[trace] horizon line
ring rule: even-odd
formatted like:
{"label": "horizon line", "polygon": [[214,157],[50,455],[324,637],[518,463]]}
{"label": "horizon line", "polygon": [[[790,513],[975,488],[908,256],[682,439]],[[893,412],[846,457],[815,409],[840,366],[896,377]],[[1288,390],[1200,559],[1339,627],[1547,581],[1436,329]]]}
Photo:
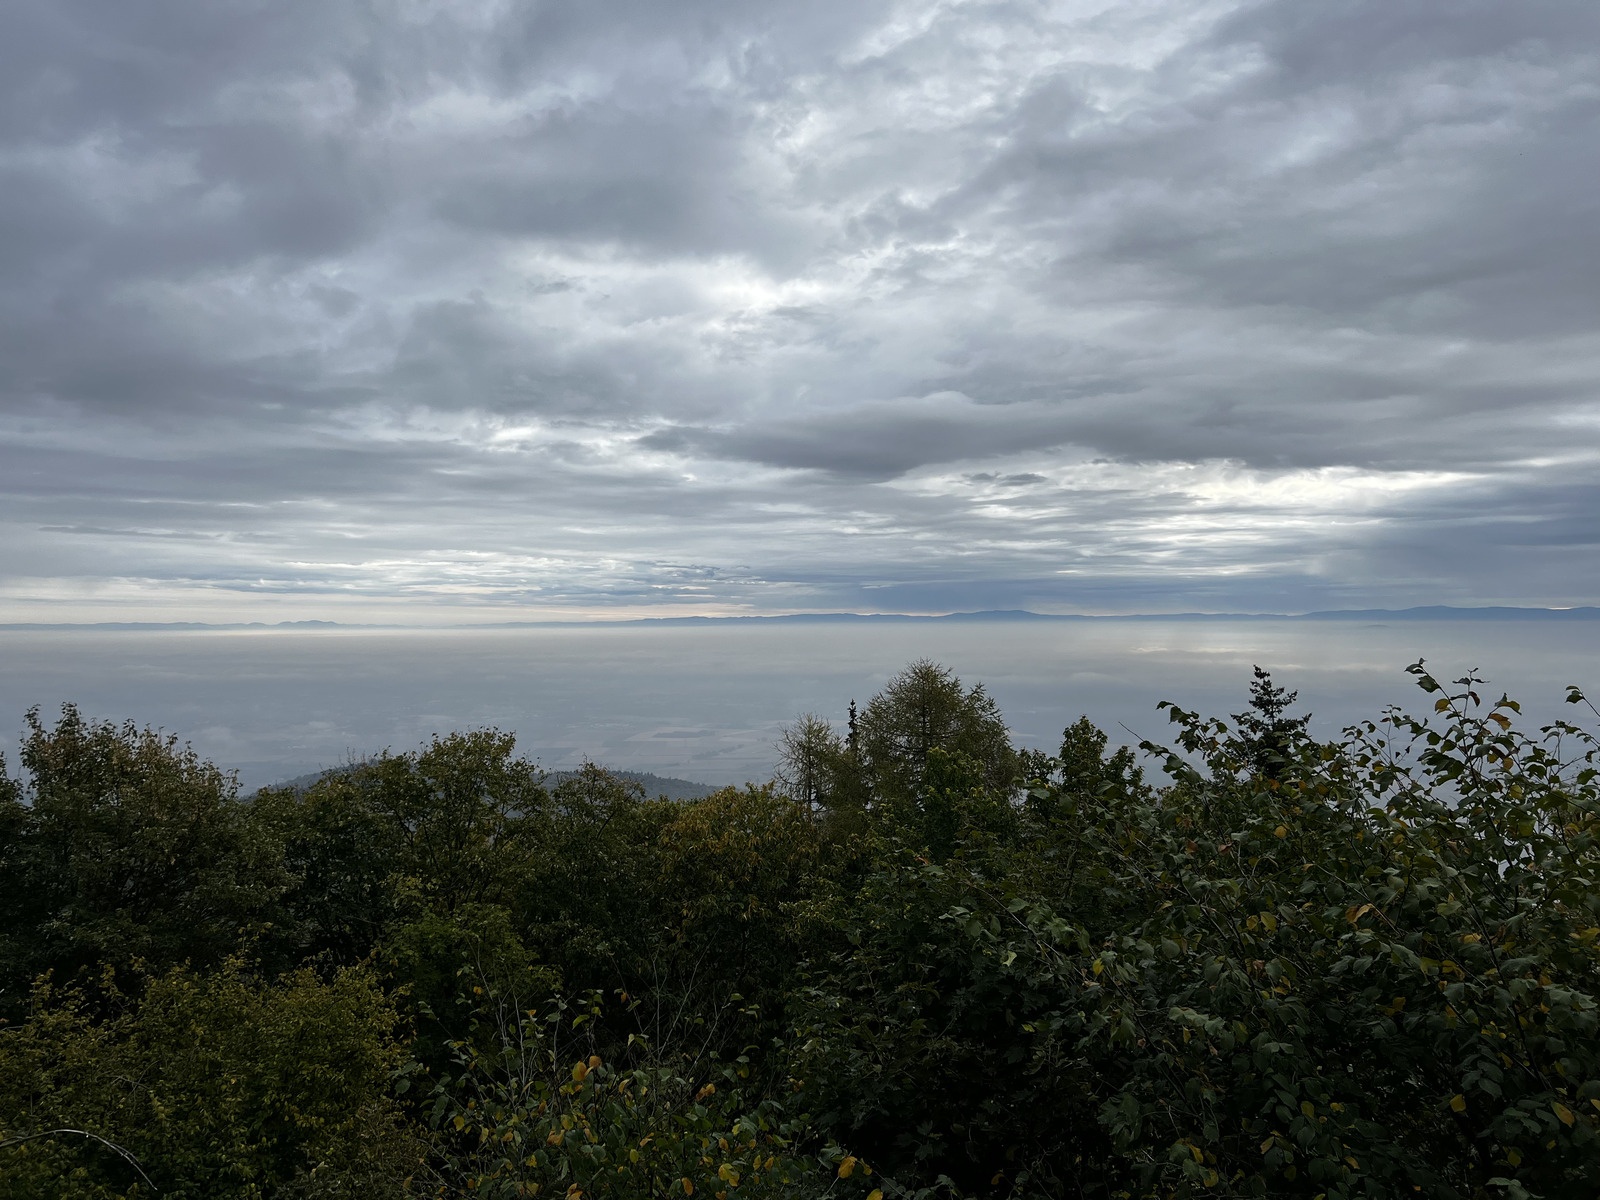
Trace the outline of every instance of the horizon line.
{"label": "horizon line", "polygon": [[732,615],[704,615],[556,620],[479,621],[444,624],[405,624],[385,622],[346,622],[318,619],[236,622],[173,621],[169,622],[112,621],[86,622],[0,622],[0,631],[56,630],[173,631],[315,630],[320,629],[430,631],[490,629],[611,627],[665,625],[897,621],[902,622],[1021,621],[1297,620],[1424,619],[1489,620],[1600,619],[1600,607],[1467,606],[1431,605],[1393,609],[1375,608],[1322,610],[1298,613],[1254,612],[1084,613],[1041,613],[1023,609],[959,611],[941,614],[830,612]]}

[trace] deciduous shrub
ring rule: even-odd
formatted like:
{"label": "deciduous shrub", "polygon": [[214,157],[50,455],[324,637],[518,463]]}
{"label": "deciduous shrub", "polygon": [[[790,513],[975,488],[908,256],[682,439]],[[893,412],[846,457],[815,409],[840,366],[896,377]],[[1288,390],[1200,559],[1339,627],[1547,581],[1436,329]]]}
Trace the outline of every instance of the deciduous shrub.
{"label": "deciduous shrub", "polygon": [[267,981],[233,959],[206,976],[179,967],[152,977],[117,980],[109,967],[94,984],[36,987],[27,1019],[0,1034],[0,1140],[27,1139],[0,1151],[0,1197],[12,1200],[52,1197],[163,1197],[198,1200],[279,1196],[400,1196],[423,1154],[392,1095],[391,1077],[406,1058],[394,1007],[367,968],[345,968],[326,978],[307,968]]}

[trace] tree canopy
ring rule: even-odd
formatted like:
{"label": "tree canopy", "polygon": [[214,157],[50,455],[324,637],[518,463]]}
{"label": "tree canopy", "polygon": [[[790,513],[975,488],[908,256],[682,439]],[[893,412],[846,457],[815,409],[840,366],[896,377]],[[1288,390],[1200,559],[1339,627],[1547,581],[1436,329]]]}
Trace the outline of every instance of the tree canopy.
{"label": "tree canopy", "polygon": [[994,699],[933,662],[914,662],[842,725],[802,715],[779,742],[776,780],[688,801],[657,800],[595,766],[550,779],[501,731],[464,731],[251,798],[173,737],[64,710],[52,726],[30,712],[17,774],[0,780],[0,1197],[500,1196],[953,1198],[1242,1196],[1488,1198],[1591,1197],[1600,1189],[1600,745],[1582,720],[1527,729],[1518,705],[1470,674],[1450,685],[1415,663],[1428,714],[1387,711],[1320,742],[1290,692],[1257,669],[1245,711],[1224,721],[1170,706],[1171,744],[1118,747],[1086,718],[1067,725],[1055,753],[1015,748]]}

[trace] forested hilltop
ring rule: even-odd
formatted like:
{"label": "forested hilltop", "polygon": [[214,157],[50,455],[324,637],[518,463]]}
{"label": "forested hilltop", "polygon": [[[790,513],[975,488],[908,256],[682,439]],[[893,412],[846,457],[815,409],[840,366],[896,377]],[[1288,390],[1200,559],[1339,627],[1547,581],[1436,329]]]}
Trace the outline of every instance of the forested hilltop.
{"label": "forested hilltop", "polygon": [[1600,746],[1579,723],[1524,730],[1517,704],[1412,668],[1429,716],[1387,713],[1320,744],[1284,692],[1258,671],[1244,712],[1221,721],[1171,707],[1172,745],[1115,750],[1087,719],[1068,727],[1056,755],[1014,749],[994,700],[933,663],[914,662],[843,730],[804,716],[785,733],[777,780],[672,802],[597,768],[548,778],[501,731],[468,731],[251,798],[177,740],[142,728],[30,713],[17,775],[0,779],[0,1198],[534,1196],[584,1198],[955,1197],[1593,1197],[1600,1193],[1600,851]]}

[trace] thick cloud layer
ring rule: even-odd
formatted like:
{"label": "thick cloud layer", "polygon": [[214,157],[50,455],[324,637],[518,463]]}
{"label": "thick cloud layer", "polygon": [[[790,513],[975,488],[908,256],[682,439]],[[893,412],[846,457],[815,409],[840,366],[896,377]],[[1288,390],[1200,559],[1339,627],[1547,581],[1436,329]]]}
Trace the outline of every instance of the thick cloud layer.
{"label": "thick cloud layer", "polygon": [[520,618],[589,612],[1030,607],[1054,611],[1274,610],[1425,603],[1587,603],[1600,596],[1600,187],[1600,10],[1589,0],[1355,0],[1337,5],[1199,0],[501,3],[14,0],[0,17],[0,608],[6,619]]}

